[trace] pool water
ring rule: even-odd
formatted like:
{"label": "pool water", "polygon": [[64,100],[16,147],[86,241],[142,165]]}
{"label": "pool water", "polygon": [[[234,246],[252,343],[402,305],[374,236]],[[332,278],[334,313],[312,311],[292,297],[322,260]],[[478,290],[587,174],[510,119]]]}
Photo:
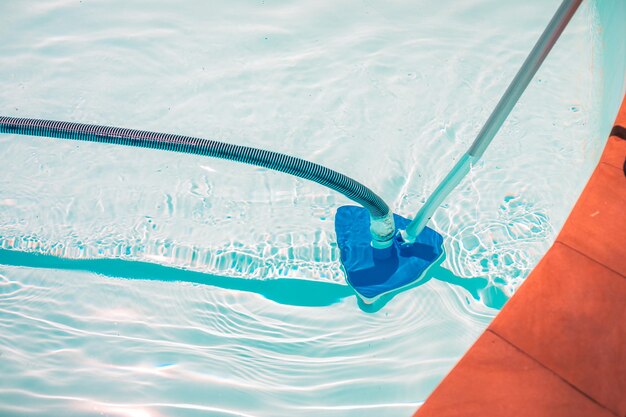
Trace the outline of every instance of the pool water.
{"label": "pool water", "polygon": [[[552,243],[598,159],[605,137],[599,129],[602,74],[600,67],[599,27],[595,3],[585,1],[489,150],[430,223],[444,236],[448,274],[400,294],[375,313],[362,312],[341,271],[333,224],[334,212],[349,200],[319,185],[268,170],[202,157],[112,146],[6,135],[0,137],[0,375],[0,415],[136,416],[410,416],[482,331]],[[150,2],[49,0],[0,3],[0,100],[5,116],[55,119],[184,134],[269,149],[308,159],[352,176],[382,195],[400,215],[411,217],[473,139],[560,2],[476,0],[462,4],[454,0],[381,2],[225,1]]]}

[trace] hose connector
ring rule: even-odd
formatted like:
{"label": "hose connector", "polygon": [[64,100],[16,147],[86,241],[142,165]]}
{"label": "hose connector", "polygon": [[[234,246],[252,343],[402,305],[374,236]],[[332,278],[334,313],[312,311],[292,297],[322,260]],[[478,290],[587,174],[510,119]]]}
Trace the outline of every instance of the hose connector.
{"label": "hose connector", "polygon": [[371,246],[376,249],[385,249],[390,247],[393,243],[396,232],[395,224],[392,211],[388,211],[386,215],[379,217],[370,216],[370,230],[372,239]]}

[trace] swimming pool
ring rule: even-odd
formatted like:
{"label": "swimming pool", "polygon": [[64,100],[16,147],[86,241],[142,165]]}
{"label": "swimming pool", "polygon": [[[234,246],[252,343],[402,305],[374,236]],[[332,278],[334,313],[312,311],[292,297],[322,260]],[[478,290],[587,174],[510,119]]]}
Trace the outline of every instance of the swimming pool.
{"label": "swimming pool", "polygon": [[[432,222],[445,236],[448,266],[458,277],[488,277],[492,290],[480,293],[434,280],[400,295],[375,314],[363,314],[344,282],[334,241],[333,212],[348,200],[313,184],[264,170],[204,158],[86,144],[49,142],[36,138],[0,137],[0,148],[7,161],[0,177],[1,320],[4,330],[0,339],[2,414],[119,415],[408,415],[427,395],[493,317],[492,292],[512,293],[551,243],[598,159],[606,133],[602,131],[603,76],[599,13],[591,3],[583,5],[482,161]],[[82,121],[188,134],[271,149],[318,161],[357,178],[383,195],[400,214],[411,215],[472,139],[558,4],[479,1],[461,7],[455,2],[397,3],[383,7],[372,2],[304,3],[238,2],[169,4],[56,2],[2,5],[1,96],[9,115]]]}

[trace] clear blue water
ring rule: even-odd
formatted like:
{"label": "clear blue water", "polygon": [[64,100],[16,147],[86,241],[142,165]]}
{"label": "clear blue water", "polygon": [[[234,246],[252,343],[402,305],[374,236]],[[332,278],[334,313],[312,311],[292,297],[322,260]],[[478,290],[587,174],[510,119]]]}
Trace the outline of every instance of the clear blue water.
{"label": "clear blue water", "polygon": [[[361,311],[342,274],[334,239],[333,214],[347,199],[317,185],[269,171],[201,157],[8,135],[0,137],[0,396],[0,415],[131,416],[410,416],[497,313],[494,291],[471,292],[473,279],[484,279],[495,292],[511,295],[553,241],[596,162],[606,135],[599,129],[602,76],[596,5],[586,1],[479,165],[434,217],[431,225],[444,235],[447,257],[444,266],[452,271],[397,296],[376,314]],[[370,1],[311,2],[231,1],[144,2],[55,0],[0,3],[0,99],[3,114],[103,124],[192,135],[276,150],[309,159],[353,176],[381,194],[402,215],[411,217],[472,140],[557,6],[559,1],[401,1],[383,4]]]}

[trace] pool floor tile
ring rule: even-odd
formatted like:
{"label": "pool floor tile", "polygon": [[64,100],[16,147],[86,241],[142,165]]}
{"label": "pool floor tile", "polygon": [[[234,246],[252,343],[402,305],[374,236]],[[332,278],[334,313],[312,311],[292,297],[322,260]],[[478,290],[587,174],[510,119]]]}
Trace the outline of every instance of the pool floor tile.
{"label": "pool floor tile", "polygon": [[574,207],[557,240],[577,250],[622,275],[626,275],[626,245],[624,245],[624,237],[626,233],[626,178],[622,170],[601,162],[597,167],[579,199]]}
{"label": "pool floor tile", "polygon": [[626,415],[626,278],[612,271],[565,245],[556,243],[535,269],[532,274],[491,324],[490,329],[523,351],[604,406],[620,416]]}
{"label": "pool floor tile", "polygon": [[521,351],[492,332],[486,331],[460,361],[449,376],[444,379],[421,408],[415,413],[414,417],[455,417],[459,416],[468,417],[503,416],[538,417],[609,417],[614,415],[568,384],[552,372]]}

